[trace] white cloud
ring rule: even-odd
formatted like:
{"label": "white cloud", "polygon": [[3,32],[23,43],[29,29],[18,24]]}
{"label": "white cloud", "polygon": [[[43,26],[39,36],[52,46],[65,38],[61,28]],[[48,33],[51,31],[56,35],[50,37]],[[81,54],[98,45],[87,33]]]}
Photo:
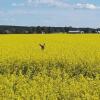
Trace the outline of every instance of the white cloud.
{"label": "white cloud", "polygon": [[100,9],[100,6],[99,6],[92,4],[88,3],[84,3],[70,4],[69,3],[62,1],[64,0],[26,0],[26,2],[22,3],[17,4],[19,3],[12,3],[12,6],[17,7],[30,6],[37,7],[42,6],[46,6],[50,7],[51,6],[61,8],[75,9],[87,9],[91,10]]}
{"label": "white cloud", "polygon": [[97,6],[93,4],[88,3],[84,3],[70,4],[69,3],[62,1],[64,0],[28,0],[28,3],[35,5],[39,5],[44,4],[45,5],[58,7],[63,8],[67,8],[76,9],[74,8],[81,9],[91,9],[89,10],[99,9],[100,7]]}
{"label": "white cloud", "polygon": [[80,9],[88,9],[92,10],[99,9],[100,7],[95,6],[97,5],[86,3],[77,3],[75,8]]}
{"label": "white cloud", "polygon": [[42,5],[40,4],[51,6],[60,7],[63,8],[61,7],[66,7],[70,6],[66,3],[60,0],[28,0],[28,3],[35,5]]}

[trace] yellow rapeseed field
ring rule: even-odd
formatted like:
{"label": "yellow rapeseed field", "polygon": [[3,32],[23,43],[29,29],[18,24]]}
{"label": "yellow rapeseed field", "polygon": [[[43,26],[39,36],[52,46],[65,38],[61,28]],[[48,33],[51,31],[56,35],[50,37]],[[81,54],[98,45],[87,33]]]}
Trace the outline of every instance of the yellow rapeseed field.
{"label": "yellow rapeseed field", "polygon": [[[28,35],[22,34],[11,34],[7,35],[0,35],[0,100],[100,100],[100,35],[98,34],[74,34],[76,35],[70,34],[26,34]],[[42,44],[45,43],[45,47],[43,51],[39,44]]]}

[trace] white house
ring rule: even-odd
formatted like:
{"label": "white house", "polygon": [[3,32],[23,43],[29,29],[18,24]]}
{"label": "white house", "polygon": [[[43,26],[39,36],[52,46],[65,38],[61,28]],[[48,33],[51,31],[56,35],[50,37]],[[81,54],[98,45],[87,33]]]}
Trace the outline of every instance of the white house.
{"label": "white house", "polygon": [[96,33],[100,33],[100,31],[96,31]]}
{"label": "white house", "polygon": [[84,33],[84,31],[76,30],[71,31],[73,30],[69,31],[69,33]]}

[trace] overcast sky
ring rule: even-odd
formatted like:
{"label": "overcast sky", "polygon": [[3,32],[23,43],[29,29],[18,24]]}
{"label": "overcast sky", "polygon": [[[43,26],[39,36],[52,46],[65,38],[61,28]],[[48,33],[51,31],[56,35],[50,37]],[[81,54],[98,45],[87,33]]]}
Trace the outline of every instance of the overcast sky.
{"label": "overcast sky", "polygon": [[0,24],[7,25],[13,25],[38,26],[38,25],[45,26],[66,26],[83,27],[100,27],[100,0],[0,0]]}

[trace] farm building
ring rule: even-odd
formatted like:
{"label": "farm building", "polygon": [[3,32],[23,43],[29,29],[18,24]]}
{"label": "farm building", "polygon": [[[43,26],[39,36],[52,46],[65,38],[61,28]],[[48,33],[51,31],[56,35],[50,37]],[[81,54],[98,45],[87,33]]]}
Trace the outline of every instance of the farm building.
{"label": "farm building", "polygon": [[84,33],[84,31],[77,30],[75,31],[69,31],[69,33]]}
{"label": "farm building", "polygon": [[99,34],[100,32],[99,30],[95,32]]}

